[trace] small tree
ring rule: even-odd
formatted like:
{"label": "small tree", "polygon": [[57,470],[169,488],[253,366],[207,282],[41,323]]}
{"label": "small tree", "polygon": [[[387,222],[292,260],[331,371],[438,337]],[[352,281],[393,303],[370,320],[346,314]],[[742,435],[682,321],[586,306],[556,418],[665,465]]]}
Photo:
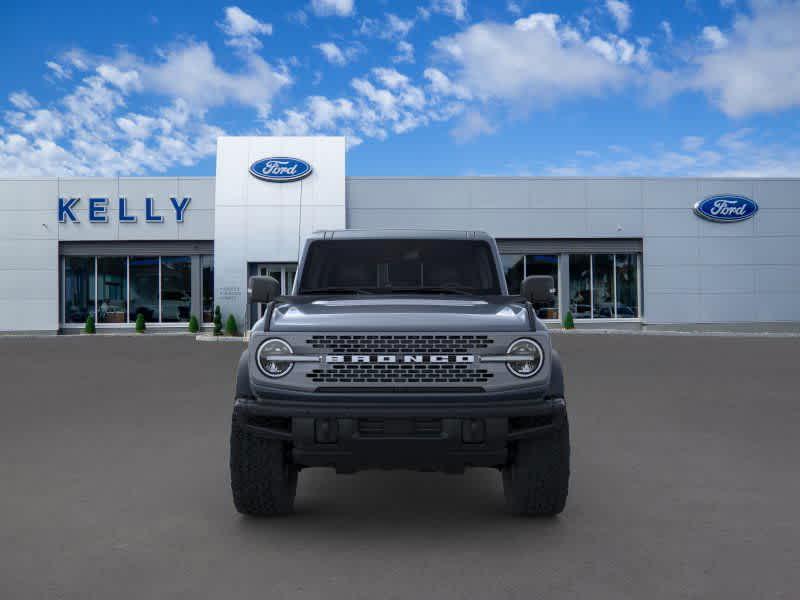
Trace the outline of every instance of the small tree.
{"label": "small tree", "polygon": [[573,329],[575,328],[574,319],[572,314],[569,310],[565,316],[563,323],[563,328],[566,329]]}
{"label": "small tree", "polygon": [[191,333],[197,333],[199,330],[199,326],[197,317],[195,315],[191,315],[189,322],[188,328]]}
{"label": "small tree", "polygon": [[225,329],[227,335],[232,336],[236,336],[238,332],[238,328],[236,320],[233,314],[230,314],[227,319]]}
{"label": "small tree", "polygon": [[213,326],[213,335],[218,336],[222,334],[222,322],[221,309],[217,304],[214,311]]}
{"label": "small tree", "polygon": [[145,332],[146,326],[145,318],[143,314],[139,313],[136,318],[135,324],[135,328],[136,332],[141,333]]}
{"label": "small tree", "polygon": [[88,334],[92,334],[96,333],[95,321],[93,315],[89,315],[86,320],[84,330],[84,332]]}

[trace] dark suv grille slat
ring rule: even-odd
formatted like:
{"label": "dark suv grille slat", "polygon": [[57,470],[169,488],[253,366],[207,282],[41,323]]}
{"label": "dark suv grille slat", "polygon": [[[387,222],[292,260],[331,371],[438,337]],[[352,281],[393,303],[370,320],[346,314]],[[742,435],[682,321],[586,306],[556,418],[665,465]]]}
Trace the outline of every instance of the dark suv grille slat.
{"label": "dark suv grille slat", "polygon": [[[473,362],[468,364],[442,363],[372,363],[340,363],[330,364],[325,368],[316,368],[307,374],[308,378],[317,383],[368,384],[440,384],[487,383],[494,375],[487,369],[476,367]],[[450,356],[477,353],[493,344],[494,340],[484,335],[313,335],[305,341],[315,351],[339,355],[396,355],[411,354],[427,356],[434,355],[446,355]]]}

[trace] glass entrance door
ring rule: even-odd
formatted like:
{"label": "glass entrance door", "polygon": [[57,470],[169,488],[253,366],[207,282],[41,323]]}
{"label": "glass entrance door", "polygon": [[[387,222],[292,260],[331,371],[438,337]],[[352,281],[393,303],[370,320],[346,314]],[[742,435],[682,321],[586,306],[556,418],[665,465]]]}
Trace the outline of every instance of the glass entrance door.
{"label": "glass entrance door", "polygon": [[[297,263],[258,263],[251,264],[250,275],[267,276],[275,278],[281,285],[281,295],[287,295],[291,294],[294,283],[297,267]],[[251,324],[261,317],[266,309],[266,304],[260,303],[250,309]]]}

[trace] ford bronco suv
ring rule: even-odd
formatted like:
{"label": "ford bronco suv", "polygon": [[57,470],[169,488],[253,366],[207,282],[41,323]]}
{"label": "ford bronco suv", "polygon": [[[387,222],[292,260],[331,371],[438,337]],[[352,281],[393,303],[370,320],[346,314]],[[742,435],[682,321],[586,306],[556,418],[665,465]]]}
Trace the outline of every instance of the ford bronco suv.
{"label": "ford bronco suv", "polygon": [[306,241],[291,296],[280,296],[279,282],[269,277],[252,277],[248,284],[248,302],[267,305],[262,317],[254,325],[238,366],[232,422],[230,464],[234,507],[248,516],[291,513],[300,469],[329,466],[344,474],[370,468],[400,468],[462,473],[468,466],[500,469],[508,510],[517,515],[554,515],[563,511],[568,491],[570,447],[561,363],[545,326],[536,318],[535,305],[552,302],[554,282],[550,276],[527,277],[522,283],[520,296],[509,296],[496,243],[488,234],[474,231],[345,230],[317,232]]}

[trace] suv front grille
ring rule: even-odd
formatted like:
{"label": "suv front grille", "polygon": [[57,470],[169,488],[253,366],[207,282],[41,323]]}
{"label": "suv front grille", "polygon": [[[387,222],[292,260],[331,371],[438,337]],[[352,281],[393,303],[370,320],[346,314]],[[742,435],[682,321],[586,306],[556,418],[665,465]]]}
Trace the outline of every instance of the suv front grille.
{"label": "suv front grille", "polygon": [[[472,363],[361,363],[330,363],[324,368],[315,368],[306,375],[314,383],[357,384],[467,384],[486,383],[493,377],[493,373]],[[314,349],[328,354],[347,355],[360,355],[411,354],[427,356],[434,355],[446,355],[450,356],[475,353],[490,346],[495,341],[485,335],[402,335],[314,335],[305,341]]]}
{"label": "suv front grille", "polygon": [[495,341],[484,335],[314,335],[305,341],[315,350],[323,350],[331,354],[390,354],[394,353],[419,354],[463,354],[486,348]]}
{"label": "suv front grille", "polygon": [[322,383],[486,383],[494,374],[485,369],[471,367],[466,364],[348,364],[330,364],[328,369],[314,369],[306,375],[314,382]]}

